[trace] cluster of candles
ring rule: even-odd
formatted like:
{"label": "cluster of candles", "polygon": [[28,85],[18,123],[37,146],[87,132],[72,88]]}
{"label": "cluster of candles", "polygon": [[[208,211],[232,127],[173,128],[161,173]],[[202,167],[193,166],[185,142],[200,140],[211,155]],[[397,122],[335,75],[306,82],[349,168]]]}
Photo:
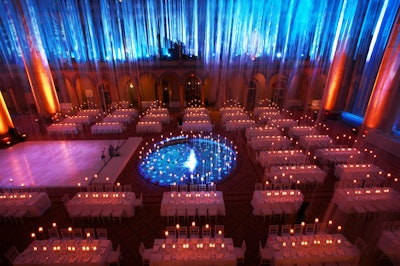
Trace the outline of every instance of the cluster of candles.
{"label": "cluster of candles", "polygon": [[159,124],[159,122],[153,121],[139,121],[138,124],[143,125],[154,125]]}
{"label": "cluster of candles", "polygon": [[331,138],[328,136],[330,135],[307,135],[302,137],[305,137],[303,138],[312,139],[330,139],[331,141],[332,142]]}
{"label": "cluster of candles", "polygon": [[19,199],[32,198],[32,194],[23,194],[17,193],[13,193],[11,194],[6,194],[0,195],[0,199]]}
{"label": "cluster of candles", "polygon": [[279,150],[275,151],[267,151],[268,154],[286,154],[288,155],[299,154],[301,153],[302,155],[303,151],[301,150]]}
{"label": "cluster of candles", "polygon": [[60,123],[56,124],[52,124],[51,126],[56,126],[60,127],[65,126],[76,126],[76,123]]}
{"label": "cluster of candles", "polygon": [[[324,244],[324,243],[328,245],[338,243],[336,244],[341,244],[341,239],[334,240],[330,239],[326,239],[325,241],[318,240],[314,240],[311,242],[315,245],[320,245],[321,243]],[[307,241],[301,241],[300,244],[302,246],[308,246],[309,244],[309,242]],[[297,246],[296,245],[296,242],[292,242],[291,245],[293,247]],[[288,243],[284,242],[282,244],[283,247],[286,247]]]}
{"label": "cluster of candles", "polygon": [[188,193],[182,192],[179,193],[171,192],[171,197],[175,197],[175,193],[177,197],[189,197],[189,198],[193,196],[196,197],[212,197],[212,196],[216,197],[217,195],[217,193],[216,192],[212,193],[208,192],[202,193],[196,193],[186,192]]}
{"label": "cluster of candles", "polygon": [[121,193],[114,192],[110,193],[84,193],[83,195],[80,193],[77,194],[78,197],[82,197],[83,196],[87,198],[91,197],[94,198],[100,198],[98,197],[106,198],[110,197],[111,198],[125,197],[126,195],[125,193]]}
{"label": "cluster of candles", "polygon": [[97,125],[102,126],[107,125],[120,125],[120,123],[118,122],[98,122],[94,124]]}
{"label": "cluster of candles", "polygon": [[287,137],[286,136],[274,135],[270,136],[266,135],[268,136],[257,136],[254,138],[261,139],[287,139]]}
{"label": "cluster of candles", "polygon": [[183,123],[196,124],[208,124],[211,122],[208,120],[188,120]]}
{"label": "cluster of candles", "polygon": [[[83,251],[95,251],[97,250],[97,246],[82,246],[81,249]],[[78,249],[74,246],[66,246],[65,250],[70,251],[75,251]],[[57,251],[61,251],[62,249],[60,245],[56,245],[58,246],[54,246],[49,250]],[[41,250],[43,251],[47,251],[48,249],[48,247],[47,246],[43,246]],[[40,249],[36,246],[34,246],[33,249],[34,251],[38,251]],[[64,248],[63,249],[64,251]]]}
{"label": "cluster of candles", "polygon": [[386,193],[390,193],[391,190],[388,188],[382,188],[378,189],[362,189],[364,190],[359,189],[352,191],[346,191],[347,196],[348,195],[353,194],[357,195],[368,194],[377,194]]}
{"label": "cluster of candles", "polygon": [[284,196],[291,195],[289,196],[297,195],[301,195],[301,193],[302,192],[298,191],[289,190],[291,191],[286,190],[288,191],[278,191],[272,192],[270,191],[266,192],[266,195],[269,196]]}
{"label": "cluster of candles", "polygon": [[[279,170],[289,170],[306,169],[315,169],[319,168],[315,165],[309,165],[305,166],[304,165],[300,166],[287,166],[285,167],[279,166]],[[284,174],[283,172],[282,174]]]}

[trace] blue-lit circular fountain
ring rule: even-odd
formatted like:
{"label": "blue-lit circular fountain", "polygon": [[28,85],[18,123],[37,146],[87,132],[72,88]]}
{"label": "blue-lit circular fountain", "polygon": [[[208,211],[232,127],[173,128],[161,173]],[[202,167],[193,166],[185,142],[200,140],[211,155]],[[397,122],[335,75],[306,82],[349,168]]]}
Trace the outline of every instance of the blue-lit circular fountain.
{"label": "blue-lit circular fountain", "polygon": [[190,136],[188,135],[180,135],[175,137],[171,137],[143,148],[140,154],[139,171],[142,176],[153,183],[163,186],[169,186],[173,184],[179,185],[184,184],[206,184],[215,183],[223,179],[230,174],[236,165],[236,159],[237,153],[231,142],[219,136],[213,137],[211,134],[207,136],[197,135]]}

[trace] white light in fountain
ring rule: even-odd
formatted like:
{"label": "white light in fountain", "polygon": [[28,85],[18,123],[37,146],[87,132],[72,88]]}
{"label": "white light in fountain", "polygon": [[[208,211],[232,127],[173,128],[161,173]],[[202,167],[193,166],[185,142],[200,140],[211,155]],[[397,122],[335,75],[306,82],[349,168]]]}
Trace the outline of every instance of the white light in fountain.
{"label": "white light in fountain", "polygon": [[197,161],[195,153],[193,149],[191,149],[190,154],[187,160],[185,161],[184,166],[189,169],[190,172],[193,172],[197,165]]}

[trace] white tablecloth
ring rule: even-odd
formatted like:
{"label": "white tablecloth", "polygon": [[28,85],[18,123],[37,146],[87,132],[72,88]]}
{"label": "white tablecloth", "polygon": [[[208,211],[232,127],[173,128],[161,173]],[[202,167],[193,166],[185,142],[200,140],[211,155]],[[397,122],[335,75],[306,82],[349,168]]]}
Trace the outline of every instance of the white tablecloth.
{"label": "white tablecloth", "polygon": [[135,109],[117,109],[111,114],[116,115],[128,115],[132,117],[137,117],[138,115],[138,111]]}
{"label": "white tablecloth", "polygon": [[248,127],[252,127],[255,126],[255,121],[250,119],[246,120],[230,120],[225,123],[225,130],[229,131],[240,130],[244,129]]}
{"label": "white tablecloth", "polygon": [[167,108],[153,108],[149,109],[146,113],[152,115],[165,115],[169,116],[169,112]]}
{"label": "white tablecloth", "polygon": [[244,109],[241,107],[223,107],[219,109],[220,115],[222,115],[226,113],[239,112],[244,112]]}
{"label": "white tablecloth", "polygon": [[282,115],[278,112],[264,112],[260,114],[258,118],[260,122],[264,123],[268,123],[268,121],[273,120],[280,119],[284,119],[283,115]]}
{"label": "white tablecloth", "polygon": [[34,240],[23,252],[18,255],[13,264],[15,266],[26,266],[49,265],[57,265],[93,266],[107,266],[106,260],[107,256],[112,249],[112,242],[109,240],[87,239],[79,240],[73,240],[63,239],[61,240]]}
{"label": "white tablecloth", "polygon": [[265,171],[264,178],[271,181],[273,183],[296,183],[298,180],[301,183],[312,183],[314,182],[319,183],[323,183],[327,175],[328,174],[316,165],[302,165],[300,166],[272,166],[269,170],[269,172],[267,168]]}
{"label": "white tablecloth", "polygon": [[327,135],[309,135],[305,136],[300,136],[299,139],[299,145],[306,149],[310,149],[327,148],[332,146],[333,144],[333,139],[331,138]]}
{"label": "white tablecloth", "polygon": [[288,131],[288,136],[297,138],[301,136],[309,135],[313,135],[317,133],[317,129],[315,127],[309,126],[293,126],[295,127],[290,127]]}
{"label": "white tablecloth", "polygon": [[162,126],[161,122],[138,122],[138,124],[136,126],[136,132],[139,133],[160,133],[162,130]]}
{"label": "white tablecloth", "polygon": [[209,114],[205,113],[195,113],[191,112],[193,113],[187,113],[183,115],[183,121],[209,121],[210,119],[210,118]]}
{"label": "white tablecloth", "polygon": [[97,123],[91,126],[91,133],[94,134],[104,134],[117,133],[121,133],[125,130],[125,126],[121,123],[117,122],[99,122],[101,123]]}
{"label": "white tablecloth", "polygon": [[136,205],[135,201],[136,197],[134,192],[78,192],[67,204],[67,209],[70,214],[74,214],[78,212],[82,213],[86,213],[90,215],[90,210],[97,209],[105,210],[106,209],[111,210],[123,210],[123,217],[130,217],[134,215]]}
{"label": "white tablecloth", "polygon": [[202,121],[183,121],[182,126],[182,131],[186,132],[193,131],[203,131],[208,132],[212,131],[212,125],[210,121],[209,120],[206,120]]}
{"label": "white tablecloth", "polygon": [[366,179],[383,180],[384,178],[384,173],[382,169],[377,166],[373,164],[341,164],[335,166],[335,176],[342,180],[348,181],[359,180],[368,180]]}
{"label": "white tablecloth", "polygon": [[288,236],[268,236],[266,248],[270,249],[273,254],[274,265],[294,265],[302,263],[326,263],[331,262],[342,263],[347,262],[355,266],[359,264],[360,254],[359,250],[353,245],[341,234],[318,234],[314,235]]}
{"label": "white tablecloth", "polygon": [[232,238],[220,238],[216,239],[212,238],[205,239],[199,238],[195,238],[191,239],[178,239],[178,242],[170,243],[165,239],[155,239],[153,249],[153,253],[150,257],[150,265],[155,266],[159,265],[166,266],[185,266],[189,265],[194,266],[236,266],[236,260]]}
{"label": "white tablecloth", "polygon": [[257,157],[256,158],[261,165],[261,166],[270,168],[269,167],[273,165],[296,164],[304,164],[306,160],[307,156],[307,155],[302,152],[304,151],[298,150],[279,150],[277,151],[261,151]]}
{"label": "white tablecloth", "polygon": [[355,148],[326,148],[324,149],[318,149],[315,151],[315,155],[319,161],[323,164],[349,163],[361,161],[363,157],[363,155],[360,151]]}
{"label": "white tablecloth", "polygon": [[183,110],[184,115],[192,113],[193,115],[193,113],[202,114],[209,114],[209,112],[206,108],[202,107],[189,107],[185,109],[184,108],[184,112]]}
{"label": "white tablecloth", "polygon": [[103,122],[116,122],[126,124],[131,124],[133,120],[133,119],[130,115],[116,114],[112,114],[114,115],[109,115],[103,118]]}
{"label": "white tablecloth", "polygon": [[[140,119],[141,122],[157,122],[166,123],[170,123],[171,119],[170,115],[169,114],[165,114],[161,113],[163,114],[148,114],[144,116],[141,118]],[[157,108],[156,110],[158,110]]]}
{"label": "white tablecloth", "polygon": [[76,115],[74,116],[69,116],[62,121],[64,123],[71,123],[82,124],[89,125],[93,123],[93,120],[91,116],[87,115]]}
{"label": "white tablecloth", "polygon": [[198,192],[164,192],[163,197],[161,204],[160,215],[163,216],[167,216],[168,209],[175,209],[179,208],[188,209],[193,209],[203,208],[212,209],[216,210],[218,215],[223,216],[225,215],[225,206],[223,198],[223,193],[220,191],[212,191],[208,192],[204,191]]}
{"label": "white tablecloth", "polygon": [[400,265],[400,252],[399,254],[400,246],[400,230],[388,231],[390,230],[384,230],[381,235],[379,239],[377,244],[377,248],[381,250],[384,254],[388,256],[393,264],[394,265]]}
{"label": "white tablecloth", "polygon": [[48,134],[78,134],[80,131],[80,125],[75,123],[60,123],[56,124],[53,124],[48,127],[47,126],[47,130]]}
{"label": "white tablecloth", "polygon": [[89,116],[94,117],[101,115],[102,112],[98,109],[84,109],[86,110],[81,110],[76,114],[79,115],[85,115]]}
{"label": "white tablecloth", "polygon": [[285,136],[258,136],[250,139],[249,143],[250,147],[254,150],[267,150],[272,148],[279,149],[287,149],[291,146],[291,141]]}
{"label": "white tablecloth", "polygon": [[222,124],[224,124],[228,121],[233,120],[246,120],[250,119],[249,115],[247,113],[241,112],[236,112],[232,113],[226,112],[221,116],[221,120]]}
{"label": "white tablecloth", "polygon": [[274,106],[263,106],[265,107],[259,106],[261,107],[255,107],[253,111],[253,114],[257,116],[259,116],[261,113],[266,112],[279,112],[279,108]]}
{"label": "white tablecloth", "polygon": [[253,215],[263,215],[267,211],[273,213],[277,211],[280,213],[287,213],[292,214],[297,212],[299,208],[303,201],[303,194],[298,190],[257,190],[253,192],[251,203],[253,210]]}
{"label": "white tablecloth", "polygon": [[292,119],[270,119],[267,124],[274,127],[285,128],[296,126],[297,126],[298,122]]}
{"label": "white tablecloth", "polygon": [[0,213],[6,213],[10,214],[14,213],[18,210],[24,211],[26,217],[39,217],[51,206],[51,202],[47,194],[48,193],[42,193],[35,192],[31,193],[10,193],[0,194]]}
{"label": "white tablecloth", "polygon": [[246,128],[245,131],[245,135],[248,142],[251,138],[259,136],[276,136],[281,135],[281,131],[274,127],[262,126],[260,127],[254,127]]}
{"label": "white tablecloth", "polygon": [[337,188],[332,199],[332,203],[336,204],[339,209],[344,213],[354,213],[381,212],[400,212],[400,193],[391,188],[379,187],[373,187],[371,188],[347,188],[341,189]]}

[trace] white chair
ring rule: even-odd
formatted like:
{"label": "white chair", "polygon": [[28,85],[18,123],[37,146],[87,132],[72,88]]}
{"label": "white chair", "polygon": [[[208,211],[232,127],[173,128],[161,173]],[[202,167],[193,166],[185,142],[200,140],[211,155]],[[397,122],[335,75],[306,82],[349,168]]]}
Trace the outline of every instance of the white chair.
{"label": "white chair", "polygon": [[356,242],[354,244],[360,252],[361,255],[365,250],[367,248],[367,244],[359,237],[357,237]]}
{"label": "white chair", "polygon": [[95,233],[95,229],[93,228],[84,228],[84,234],[86,239],[95,239],[96,237]]}
{"label": "white chair", "polygon": [[123,185],[123,191],[126,192],[131,192],[132,191],[132,187],[131,184],[127,184]]}
{"label": "white chair", "polygon": [[9,261],[12,265],[13,264],[15,259],[20,253],[15,246],[13,246],[6,252],[5,256]]}
{"label": "white chair", "polygon": [[72,239],[72,228],[62,228],[60,230],[62,240],[63,239]]}
{"label": "white chair", "polygon": [[306,224],[305,231],[304,233],[307,235],[311,235],[315,233],[315,224],[313,223],[308,223],[310,224]]}
{"label": "white chair", "polygon": [[140,208],[140,210],[143,210],[143,193],[140,193],[139,198],[135,198],[133,202],[133,203],[135,207],[135,209]]}
{"label": "white chair", "polygon": [[189,237],[187,235],[187,227],[185,226],[180,226],[177,231],[178,233],[178,238],[185,238]]}
{"label": "white chair", "polygon": [[97,228],[96,230],[98,239],[103,239],[107,240],[108,238],[108,236],[106,228]]}
{"label": "white chair", "polygon": [[206,238],[211,238],[211,230],[210,226],[206,225],[204,225],[203,227],[202,225],[202,230],[201,234],[203,239]]}
{"label": "white chair", "polygon": [[221,237],[223,238],[224,236],[224,225],[215,225],[214,228],[214,238]]}
{"label": "white chair", "polygon": [[193,225],[195,226],[190,226],[189,228],[190,238],[199,238],[200,236],[200,230],[199,226],[197,226]]}
{"label": "white chair", "polygon": [[72,238],[75,239],[83,239],[83,235],[82,230],[81,228],[73,228],[72,231]]}
{"label": "white chair", "polygon": [[244,264],[246,248],[246,244],[244,239],[242,242],[242,243],[241,247],[234,247],[234,253],[236,258],[236,262]]}
{"label": "white chair", "polygon": [[153,249],[146,249],[143,242],[141,242],[139,248],[139,252],[142,258],[142,265],[149,265],[150,257],[153,252]]}
{"label": "white chair", "polygon": [[60,237],[57,229],[55,228],[48,228],[49,239],[59,239]]}
{"label": "white chair", "polygon": [[272,265],[272,261],[273,257],[272,251],[268,248],[263,248],[260,240],[259,242],[259,251],[260,261],[260,265]]}
{"label": "white chair", "polygon": [[269,225],[268,229],[268,233],[269,237],[271,235],[278,235],[279,227],[279,225],[275,225],[271,224],[273,225]]}
{"label": "white chair", "polygon": [[281,236],[289,236],[291,232],[291,225],[289,224],[284,224],[286,225],[282,225],[281,228]]}
{"label": "white chair", "polygon": [[120,246],[118,243],[116,250],[110,251],[107,256],[106,261],[107,265],[120,265],[120,262],[119,264],[121,257]]}
{"label": "white chair", "polygon": [[120,223],[122,223],[122,220],[123,210],[119,208],[115,209],[114,208],[111,214],[112,219],[114,223],[118,221]]}
{"label": "white chair", "polygon": [[255,186],[255,191],[259,191],[263,190],[263,184],[261,183],[256,183]]}

